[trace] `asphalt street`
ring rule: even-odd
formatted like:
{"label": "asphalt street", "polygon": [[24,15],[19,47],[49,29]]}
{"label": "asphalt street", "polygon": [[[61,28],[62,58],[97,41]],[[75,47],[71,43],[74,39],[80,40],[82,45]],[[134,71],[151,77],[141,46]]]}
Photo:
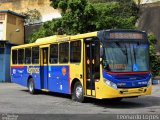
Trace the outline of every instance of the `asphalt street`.
{"label": "asphalt street", "polygon": [[27,88],[15,84],[7,83],[0,83],[0,113],[7,114],[42,114],[76,114],[78,115],[83,114],[88,114],[90,115],[95,114],[99,115],[104,114],[160,114],[160,85],[155,85],[153,86],[152,95],[148,96],[144,96],[136,98],[128,98],[124,99],[120,102],[116,103],[112,103],[106,100],[102,100],[90,99],[92,98],[87,99],[85,103],[80,103],[72,101],[70,96],[68,95],[54,93],[48,92],[49,93],[43,92],[42,92],[36,95],[33,95],[29,94]]}

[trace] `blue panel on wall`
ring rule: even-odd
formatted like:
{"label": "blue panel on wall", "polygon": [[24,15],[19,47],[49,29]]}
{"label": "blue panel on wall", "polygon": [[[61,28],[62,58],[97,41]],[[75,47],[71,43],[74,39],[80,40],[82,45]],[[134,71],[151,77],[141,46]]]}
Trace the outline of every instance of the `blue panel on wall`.
{"label": "blue panel on wall", "polygon": [[1,48],[0,51],[0,82],[3,82],[1,81],[6,82],[11,82],[10,79],[11,81],[10,76],[10,55],[11,45],[7,43],[2,42],[4,45],[5,43],[5,48]]}
{"label": "blue panel on wall", "polygon": [[3,64],[4,66],[3,60],[3,56],[4,55],[0,54],[0,81],[1,83],[4,79],[4,67]]}

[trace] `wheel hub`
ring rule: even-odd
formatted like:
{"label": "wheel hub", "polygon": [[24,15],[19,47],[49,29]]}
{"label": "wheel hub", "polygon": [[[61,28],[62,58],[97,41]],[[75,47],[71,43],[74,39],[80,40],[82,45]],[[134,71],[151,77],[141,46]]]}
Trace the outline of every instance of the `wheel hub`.
{"label": "wheel hub", "polygon": [[82,87],[80,86],[79,85],[76,89],[76,94],[77,98],[80,98],[82,95]]}
{"label": "wheel hub", "polygon": [[34,91],[33,90],[33,84],[34,83],[30,82],[29,87],[30,92]]}

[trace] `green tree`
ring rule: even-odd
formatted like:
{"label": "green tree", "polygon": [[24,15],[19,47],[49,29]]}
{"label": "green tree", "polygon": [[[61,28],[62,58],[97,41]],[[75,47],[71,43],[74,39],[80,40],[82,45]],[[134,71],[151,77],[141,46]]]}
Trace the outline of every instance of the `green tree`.
{"label": "green tree", "polygon": [[38,35],[39,33],[39,37],[44,37],[52,35],[58,33],[57,30],[61,30],[64,34],[72,35],[80,33],[83,33],[105,29],[120,28],[129,29],[133,29],[135,28],[135,24],[137,17],[138,9],[135,4],[132,0],[109,0],[109,2],[104,4],[102,3],[91,3],[86,0],[55,0],[51,2],[51,6],[53,6],[53,8],[58,9],[62,12],[61,13],[62,18],[53,20],[44,24],[39,30],[34,32],[30,37],[28,41],[29,42],[34,42],[38,37],[37,33]]}
{"label": "green tree", "polygon": [[153,77],[156,76],[160,75],[160,59],[156,54],[155,43],[156,45],[157,41],[154,35],[152,34],[148,34],[148,38],[150,46],[149,48],[150,60],[150,66]]}

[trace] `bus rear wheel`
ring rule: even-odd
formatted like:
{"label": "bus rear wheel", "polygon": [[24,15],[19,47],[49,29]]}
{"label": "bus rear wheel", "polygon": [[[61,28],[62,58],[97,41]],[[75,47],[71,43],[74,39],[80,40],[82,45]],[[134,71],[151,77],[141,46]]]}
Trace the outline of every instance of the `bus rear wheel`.
{"label": "bus rear wheel", "polygon": [[28,89],[30,94],[35,94],[36,92],[34,85],[34,82],[32,78],[30,78],[28,82]]}
{"label": "bus rear wheel", "polygon": [[74,88],[72,94],[72,100],[79,102],[84,102],[84,99],[83,88],[80,82],[76,82],[74,86]]}

